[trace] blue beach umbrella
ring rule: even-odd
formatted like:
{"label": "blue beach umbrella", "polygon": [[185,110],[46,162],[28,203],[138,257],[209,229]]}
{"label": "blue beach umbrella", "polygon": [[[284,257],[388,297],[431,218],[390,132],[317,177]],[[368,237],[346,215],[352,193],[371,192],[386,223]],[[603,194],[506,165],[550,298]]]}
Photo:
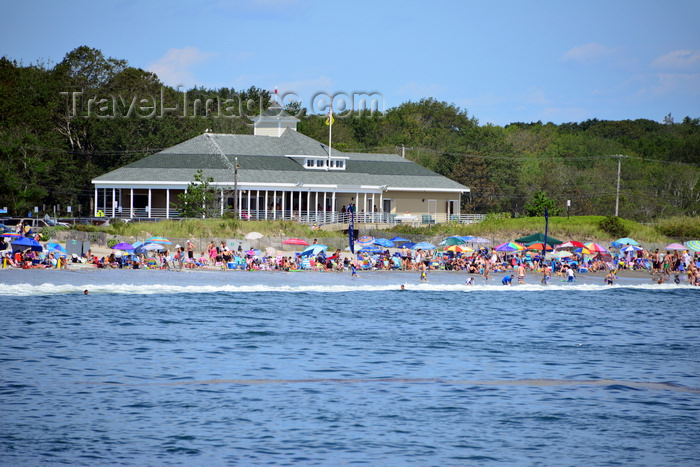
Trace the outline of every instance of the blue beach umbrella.
{"label": "blue beach umbrella", "polygon": [[43,251],[43,247],[35,240],[29,237],[22,237],[12,242],[11,244],[13,252],[15,251],[22,250],[30,249],[33,251]]}
{"label": "blue beach umbrella", "polygon": [[428,242],[420,242],[415,244],[412,248],[412,249],[416,250],[420,249],[427,250],[432,250],[437,248],[436,246]]}
{"label": "blue beach umbrella", "polygon": [[401,245],[400,244],[400,248],[405,248],[412,249],[415,244],[414,242],[410,242],[410,241],[405,243]]}
{"label": "blue beach umbrella", "polygon": [[388,248],[392,248],[395,246],[394,242],[385,238],[377,238],[379,239],[375,239],[374,244],[383,247]]}
{"label": "blue beach umbrella", "polygon": [[304,249],[301,253],[301,256],[315,256],[327,250],[328,247],[325,245],[317,244],[313,244]]}
{"label": "blue beach umbrella", "polygon": [[56,252],[62,254],[67,254],[66,250],[59,244],[53,243],[47,243],[46,247],[49,252]]}
{"label": "blue beach umbrella", "polygon": [[389,240],[395,243],[408,242],[410,242],[410,240],[399,236],[397,236]]}
{"label": "blue beach umbrella", "polygon": [[625,237],[616,240],[612,243],[612,247],[614,248],[618,248],[618,249],[626,245],[629,245],[636,246],[640,244],[632,238]]}
{"label": "blue beach umbrella", "polygon": [[374,245],[369,245],[360,249],[359,251],[364,252],[375,253],[380,252],[383,250],[382,249]]}

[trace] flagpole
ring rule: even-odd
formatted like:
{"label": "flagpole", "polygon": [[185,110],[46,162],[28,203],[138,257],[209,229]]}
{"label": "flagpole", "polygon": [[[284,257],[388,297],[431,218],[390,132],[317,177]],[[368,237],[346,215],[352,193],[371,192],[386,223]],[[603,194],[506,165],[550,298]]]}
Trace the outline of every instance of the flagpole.
{"label": "flagpole", "polygon": [[332,132],[333,117],[332,114],[332,105],[329,110],[328,118],[329,132],[329,138],[328,159],[328,163],[326,169],[327,170],[329,170],[331,165],[331,154],[332,148],[331,150]]}

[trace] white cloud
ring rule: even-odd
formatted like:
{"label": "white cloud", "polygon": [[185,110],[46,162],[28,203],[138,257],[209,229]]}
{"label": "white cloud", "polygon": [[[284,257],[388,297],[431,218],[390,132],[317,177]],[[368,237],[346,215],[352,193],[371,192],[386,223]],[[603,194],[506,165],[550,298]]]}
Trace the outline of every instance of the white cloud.
{"label": "white cloud", "polygon": [[610,48],[598,43],[591,43],[575,47],[574,47],[566,52],[562,57],[562,61],[568,61],[577,62],[585,65],[589,65],[598,62],[616,58],[619,54],[621,49],[617,48]]}
{"label": "white cloud", "polygon": [[678,94],[695,97],[700,95],[700,74],[660,73],[656,75],[659,84],[650,89],[651,93],[657,95]]}
{"label": "white cloud", "polygon": [[700,50],[675,50],[657,58],[652,63],[654,67],[664,69],[674,69],[681,70],[690,69],[700,65]]}
{"label": "white cloud", "polygon": [[190,46],[180,49],[169,49],[166,54],[148,66],[148,70],[156,73],[161,80],[166,84],[173,86],[182,85],[187,88],[196,84],[196,79],[193,73],[192,69],[216,56],[216,53],[204,52],[195,47]]}

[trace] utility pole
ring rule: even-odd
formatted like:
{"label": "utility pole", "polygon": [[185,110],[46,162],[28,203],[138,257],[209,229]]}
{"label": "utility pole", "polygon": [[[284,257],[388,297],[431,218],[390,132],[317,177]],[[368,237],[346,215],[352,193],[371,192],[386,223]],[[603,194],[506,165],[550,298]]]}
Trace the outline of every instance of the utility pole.
{"label": "utility pole", "polygon": [[617,178],[616,188],[615,211],[615,217],[618,217],[619,207],[619,195],[620,187],[621,165],[621,161],[622,157],[627,157],[619,154],[612,157],[617,157],[618,161]]}
{"label": "utility pole", "polygon": [[234,160],[234,218],[238,218],[238,169],[239,167],[237,161],[237,157],[235,157]]}
{"label": "utility pole", "polygon": [[401,154],[402,158],[405,158],[405,151],[406,149],[411,150],[413,150],[412,146],[407,148],[403,143],[400,147],[396,146],[395,148],[397,149],[401,149]]}

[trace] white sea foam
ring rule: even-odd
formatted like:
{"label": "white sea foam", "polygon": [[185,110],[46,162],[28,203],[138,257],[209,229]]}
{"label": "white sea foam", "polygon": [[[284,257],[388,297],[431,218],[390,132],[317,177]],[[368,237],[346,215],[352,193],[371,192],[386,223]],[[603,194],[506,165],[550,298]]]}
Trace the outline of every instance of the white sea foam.
{"label": "white sea foam", "polygon": [[683,289],[700,290],[686,285],[664,284],[631,284],[607,286],[602,284],[586,283],[565,283],[548,285],[532,284],[505,286],[498,284],[479,284],[471,286],[452,283],[429,283],[407,282],[377,283],[363,282],[359,280],[346,280],[347,283],[336,284],[280,283],[212,284],[183,285],[168,283],[79,283],[52,283],[48,282],[39,284],[21,283],[12,284],[0,283],[0,296],[27,296],[44,295],[83,294],[84,290],[88,290],[90,294],[121,294],[128,295],[242,293],[273,292],[282,293],[341,293],[362,291],[367,292],[398,291],[403,283],[406,293],[429,292],[443,292],[466,293],[485,291],[501,293],[533,293],[549,291],[579,291],[602,292],[621,289],[665,291]]}

